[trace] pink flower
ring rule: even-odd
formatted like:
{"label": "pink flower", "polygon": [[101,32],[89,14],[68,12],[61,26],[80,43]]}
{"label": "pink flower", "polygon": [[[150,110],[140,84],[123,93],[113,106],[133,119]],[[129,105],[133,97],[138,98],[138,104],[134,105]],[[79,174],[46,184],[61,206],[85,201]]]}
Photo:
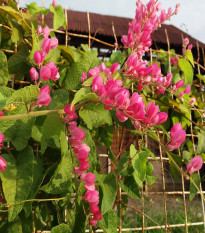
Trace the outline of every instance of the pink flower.
{"label": "pink flower", "polygon": [[58,39],[54,37],[51,37],[50,42],[50,48],[52,49],[56,49],[58,45]]}
{"label": "pink flower", "polygon": [[195,101],[196,103],[196,99],[194,98],[193,97],[189,103],[193,108]]}
{"label": "pink flower", "polygon": [[1,147],[3,146],[4,136],[1,132],[0,135],[0,154],[1,152]]}
{"label": "pink flower", "polygon": [[178,81],[176,84],[176,88],[178,89],[184,86],[184,81],[182,80]]}
{"label": "pink flower", "polygon": [[187,49],[192,50],[193,46],[191,43],[187,48]]}
{"label": "pink flower", "polygon": [[38,25],[37,30],[38,34],[41,34],[42,33],[42,29],[41,25]]}
{"label": "pink flower", "polygon": [[6,169],[7,165],[6,161],[0,156],[0,171],[4,171]]}
{"label": "pink flower", "polygon": [[50,34],[50,29],[48,27],[44,27],[42,30],[43,36],[44,38],[48,38],[48,37]]}
{"label": "pink flower", "polygon": [[126,115],[119,110],[116,110],[116,116],[120,122],[123,122],[127,120],[128,118]]}
{"label": "pink flower", "polygon": [[158,123],[158,125],[163,123],[167,121],[168,115],[168,114],[164,112],[162,112],[158,113],[158,115],[159,119],[157,125]]}
{"label": "pink flower", "polygon": [[52,4],[54,8],[55,6],[56,8],[57,4],[56,0],[53,0]]}
{"label": "pink flower", "polygon": [[94,220],[93,218],[89,220],[89,224],[92,226],[95,226],[96,224],[96,220]]}
{"label": "pink flower", "polygon": [[41,46],[44,52],[46,52],[48,54],[51,47],[51,42],[49,38],[46,38],[42,41]]}
{"label": "pink flower", "polygon": [[39,79],[39,75],[35,68],[33,66],[30,70],[30,76],[32,80],[38,80]]}
{"label": "pink flower", "polygon": [[186,46],[189,44],[189,40],[190,39],[186,38],[184,39],[183,40],[183,45]]}
{"label": "pink flower", "polygon": [[87,78],[87,74],[84,72],[83,71],[81,78],[81,82],[84,82]]}
{"label": "pink flower", "polygon": [[115,73],[119,65],[116,61],[115,63],[112,64],[110,68],[110,72],[113,74]]}
{"label": "pink flower", "polygon": [[96,176],[91,172],[86,173],[88,174],[83,173],[81,176],[81,178],[85,183],[85,188],[88,190],[94,191],[95,189],[95,182]]}
{"label": "pink flower", "polygon": [[101,75],[98,75],[93,78],[92,87],[93,92],[95,92],[99,90],[103,84],[103,79]]}
{"label": "pink flower", "polygon": [[67,121],[71,121],[78,117],[76,113],[75,114],[75,109],[74,105],[71,109],[71,104],[67,105],[66,105],[64,109],[65,114],[66,112],[65,120]]}
{"label": "pink flower", "polygon": [[185,94],[189,94],[191,91],[191,86],[189,85],[187,85],[184,91]]}
{"label": "pink flower", "polygon": [[60,76],[59,75],[57,67],[54,65],[54,62],[50,62],[45,66],[50,69],[51,76],[50,77],[51,80],[56,81],[58,79],[59,79]]}
{"label": "pink flower", "polygon": [[47,84],[44,88],[40,89],[40,95],[38,97],[37,103],[38,107],[45,106],[49,105],[49,104],[51,100],[50,94],[50,90]]}
{"label": "pink flower", "polygon": [[183,130],[181,123],[176,123],[172,128],[170,132],[171,140],[168,142],[167,149],[171,151],[180,147],[181,144],[185,141],[186,137],[186,132],[187,131]]}
{"label": "pink flower", "polygon": [[80,169],[81,171],[85,171],[90,167],[89,162],[90,161],[86,161],[80,160],[79,163]]}
{"label": "pink flower", "polygon": [[193,174],[192,173],[201,169],[203,164],[203,160],[202,157],[198,156],[195,156],[191,161],[190,163],[186,165],[187,169],[186,172],[189,172],[189,174]]}
{"label": "pink flower", "polygon": [[92,190],[87,190],[83,198],[88,202],[89,202],[90,205],[94,205],[94,206],[98,205],[99,201],[99,192],[97,190],[91,191]]}
{"label": "pink flower", "polygon": [[48,81],[51,77],[51,71],[47,66],[43,66],[42,68],[41,66],[40,73],[40,78],[44,80],[44,81]]}
{"label": "pink flower", "polygon": [[35,63],[39,66],[41,65],[43,60],[43,56],[41,51],[36,51],[34,54],[33,58],[34,58]]}
{"label": "pink flower", "polygon": [[3,111],[0,111],[0,117],[4,116],[3,115]]}

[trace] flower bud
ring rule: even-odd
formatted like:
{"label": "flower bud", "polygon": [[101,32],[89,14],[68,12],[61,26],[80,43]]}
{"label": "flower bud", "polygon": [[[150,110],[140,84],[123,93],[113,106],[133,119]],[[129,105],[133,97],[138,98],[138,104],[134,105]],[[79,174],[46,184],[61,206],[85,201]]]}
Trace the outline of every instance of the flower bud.
{"label": "flower bud", "polygon": [[54,37],[51,37],[50,42],[50,48],[53,49],[57,48],[58,44],[58,39]]}
{"label": "flower bud", "polygon": [[47,66],[43,66],[40,70],[40,78],[44,80],[44,81],[48,81],[51,77],[51,71]]}
{"label": "flower bud", "polygon": [[51,42],[49,38],[45,38],[41,44],[43,51],[44,51],[48,54],[51,47]]}
{"label": "flower bud", "polygon": [[36,51],[33,56],[35,63],[39,66],[42,64],[43,58],[41,51]]}
{"label": "flower bud", "polygon": [[57,4],[56,0],[53,0],[52,4],[54,8],[55,6],[56,8]]}
{"label": "flower bud", "polygon": [[42,30],[43,36],[44,38],[48,38],[48,37],[50,34],[50,29],[48,27],[44,27]]}
{"label": "flower bud", "polygon": [[30,70],[30,76],[32,80],[38,80],[39,79],[39,75],[35,68],[33,66]]}
{"label": "flower bud", "polygon": [[42,33],[42,29],[41,25],[38,25],[37,31],[39,35],[40,34]]}

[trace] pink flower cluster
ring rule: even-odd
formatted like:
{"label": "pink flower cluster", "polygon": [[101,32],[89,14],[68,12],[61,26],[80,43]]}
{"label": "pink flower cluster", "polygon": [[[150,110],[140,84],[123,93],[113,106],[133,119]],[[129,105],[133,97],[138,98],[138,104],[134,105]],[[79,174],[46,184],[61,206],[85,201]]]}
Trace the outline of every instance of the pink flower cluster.
{"label": "pink flower cluster", "polygon": [[[48,38],[50,34],[50,30],[47,26],[42,29],[40,25],[37,27],[38,36],[42,34],[44,38],[44,39],[41,44],[42,50],[38,51],[35,52],[33,57],[35,62],[39,67],[40,68],[40,72],[38,72],[33,66],[30,70],[30,75],[31,79],[35,81],[35,84],[39,87],[41,80],[48,81],[50,78],[53,82],[54,81],[58,80],[60,77],[58,70],[59,69],[55,66],[54,62],[50,62],[42,67],[43,62],[50,50],[51,49],[56,49],[58,45],[58,39],[54,37]],[[50,102],[51,101],[50,92],[48,85],[44,86],[46,87],[40,89],[40,94],[38,98],[37,103],[38,107],[45,106],[47,106]],[[40,81],[37,83],[38,79]]]}
{"label": "pink flower cluster", "polygon": [[181,123],[176,123],[172,128],[170,132],[171,139],[170,140],[167,145],[167,149],[170,151],[174,151],[172,150],[179,148],[181,144],[185,141],[186,137],[186,132],[187,131],[183,130]]}
{"label": "pink flower cluster", "polygon": [[89,222],[91,226],[95,226],[96,222],[102,219],[101,211],[98,206],[99,200],[99,193],[95,188],[95,182],[96,176],[91,172],[85,173],[86,170],[90,167],[88,159],[88,153],[90,152],[90,148],[87,144],[82,142],[85,138],[85,131],[82,129],[77,127],[77,123],[73,120],[77,118],[77,114],[75,113],[75,109],[73,106],[72,108],[70,104],[66,106],[65,106],[64,110],[65,114],[65,121],[68,125],[68,128],[70,132],[69,141],[71,147],[73,147],[73,151],[74,151],[79,163],[79,167],[75,167],[75,171],[80,177],[81,182],[85,182],[85,186],[86,192],[83,198],[83,199],[89,203],[90,207],[90,211],[92,215],[92,217]]}
{"label": "pink flower cluster", "polygon": [[[4,171],[6,169],[7,165],[5,160],[0,156],[0,171]],[[1,132],[0,135],[0,154],[1,152],[1,147],[3,146],[4,136]]]}
{"label": "pink flower cluster", "polygon": [[170,73],[166,75],[168,76],[162,76],[160,67],[156,64],[153,64],[150,66],[148,68],[146,62],[139,59],[138,54],[135,52],[128,57],[126,64],[126,69],[124,73],[128,79],[135,79],[138,81],[137,90],[139,91],[143,89],[143,84],[147,85],[154,84],[157,88],[157,93],[160,94],[164,94],[166,88],[172,84],[171,80],[172,78],[172,74]]}
{"label": "pink flower cluster", "polygon": [[[51,62],[44,66],[42,66],[43,62],[50,50],[51,49],[56,49],[58,45],[58,39],[54,37],[48,38],[48,37],[50,34],[50,30],[48,27],[44,27],[43,30],[39,25],[37,30],[39,35],[42,34],[44,38],[44,39],[41,44],[42,50],[39,50],[35,52],[33,57],[35,62],[40,68],[40,79],[46,81],[47,81],[50,79],[54,81],[58,80],[60,76],[59,75],[57,67],[56,68],[53,62]],[[36,81],[39,79],[39,75],[35,68],[33,66],[30,71],[30,73],[31,79]]]}
{"label": "pink flower cluster", "polygon": [[[157,124],[161,124],[167,120],[167,113],[163,112],[159,112],[159,106],[155,105],[155,103],[150,102],[146,109],[144,100],[143,100],[142,96],[137,93],[133,93],[131,97],[130,96],[129,90],[122,86],[122,80],[118,79],[114,80],[112,76],[115,72],[118,65],[117,62],[113,64],[110,69],[106,68],[103,62],[101,65],[92,69],[88,72],[88,76],[93,78],[91,87],[93,92],[96,92],[99,97],[99,100],[105,105],[105,109],[110,110],[113,108],[116,110],[116,115],[119,121],[122,122],[126,121],[130,116],[131,121],[135,128],[140,129],[141,127],[140,122],[146,126],[151,127]],[[102,73],[105,73],[107,76],[107,80],[105,83],[103,80]],[[84,73],[80,80],[85,80],[85,75]]]}
{"label": "pink flower cluster", "polygon": [[193,174],[192,173],[201,169],[203,164],[203,160],[202,157],[198,156],[195,156],[191,161],[190,163],[186,165],[187,169],[186,172],[189,172],[189,174]]}
{"label": "pink flower cluster", "polygon": [[151,46],[152,42],[151,37],[151,33],[167,20],[171,20],[170,19],[173,14],[177,14],[179,6],[179,4],[176,5],[176,9],[173,13],[171,8],[169,8],[167,13],[166,13],[165,9],[161,10],[161,3],[157,3],[156,0],[150,0],[146,5],[142,4],[142,0],[138,0],[136,4],[137,6],[135,17],[129,24],[128,35],[124,35],[121,40],[124,45],[125,46],[137,52],[138,56],[141,57],[148,49]]}

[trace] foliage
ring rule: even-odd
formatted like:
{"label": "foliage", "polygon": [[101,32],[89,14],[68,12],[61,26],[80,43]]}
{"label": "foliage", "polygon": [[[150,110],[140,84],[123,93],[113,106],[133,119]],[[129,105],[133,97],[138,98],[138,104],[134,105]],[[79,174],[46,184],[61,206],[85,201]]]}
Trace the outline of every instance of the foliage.
{"label": "foliage", "polygon": [[[194,75],[194,60],[191,50],[183,45],[184,51],[182,58],[178,59],[176,53],[172,58],[177,59],[176,63],[171,65],[172,83],[169,72],[170,67],[169,56],[163,52],[153,58],[152,63],[145,63],[142,56],[149,46],[139,46],[133,47],[136,42],[128,44],[125,35],[123,44],[129,48],[113,52],[109,60],[103,62],[98,56],[98,51],[85,45],[75,48],[71,46],[58,45],[55,33],[43,24],[41,29],[37,22],[40,13],[45,15],[50,11],[53,15],[53,29],[66,28],[66,19],[63,8],[59,5],[51,4],[49,10],[38,6],[36,2],[27,5],[28,12],[18,11],[16,4],[12,1],[8,1],[8,5],[0,6],[1,19],[0,66],[0,177],[1,218],[0,232],[31,232],[35,224],[36,230],[49,230],[53,233],[62,232],[83,232],[90,227],[94,230],[100,228],[105,232],[109,233],[117,232],[119,215],[118,208],[121,203],[122,211],[127,209],[128,197],[142,201],[141,192],[145,184],[152,186],[160,174],[154,176],[154,166],[150,160],[157,160],[158,154],[147,148],[145,138],[152,140],[160,147],[160,153],[168,154],[170,174],[177,180],[182,175],[190,180],[190,202],[200,190],[200,175],[195,171],[192,175],[189,169],[183,171],[183,165],[190,164],[195,154],[205,160],[205,138],[203,93],[199,93],[193,84],[200,79],[205,83],[203,75]],[[122,137],[123,130],[128,130],[132,138],[139,138],[126,145],[120,145],[118,154],[113,151],[113,137]],[[106,149],[112,165],[112,171],[108,174],[104,174],[97,154],[100,148]],[[198,135],[198,139],[184,138],[180,143],[176,140],[186,134],[185,130],[190,133]],[[98,200],[93,204],[88,194],[88,190],[97,193]],[[95,177],[94,190],[85,178],[87,174]],[[89,166],[82,170],[82,157],[88,154]],[[180,135],[176,135],[172,130],[174,125],[180,123]],[[97,207],[98,217],[93,217],[97,213],[91,207]],[[2,165],[4,159],[7,165],[5,171]],[[193,140],[198,145],[195,151]],[[164,68],[164,73],[161,72],[160,65]],[[121,197],[120,189],[125,193]],[[143,34],[144,22],[141,29]],[[11,55],[10,50],[16,51]],[[167,20],[172,15],[167,15]],[[192,88],[190,93],[189,84]]]}

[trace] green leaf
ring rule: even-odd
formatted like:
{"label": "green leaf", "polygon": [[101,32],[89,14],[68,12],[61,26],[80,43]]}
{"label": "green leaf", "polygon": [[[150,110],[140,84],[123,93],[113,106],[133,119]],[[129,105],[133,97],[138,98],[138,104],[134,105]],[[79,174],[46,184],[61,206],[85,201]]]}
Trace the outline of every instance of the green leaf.
{"label": "green leaf", "polygon": [[18,11],[17,5],[15,1],[11,0],[8,1],[10,8],[11,6],[14,10]]}
{"label": "green leaf", "polygon": [[179,104],[179,110],[182,112],[191,114],[190,113],[190,111],[191,111],[189,107],[189,109],[183,104]]}
{"label": "green leaf", "polygon": [[107,211],[108,212],[104,214],[102,219],[99,223],[100,227],[102,228],[105,233],[117,233],[117,217],[115,212],[113,212],[115,211],[111,209]]}
{"label": "green leaf", "polygon": [[60,118],[59,114],[51,114],[49,115],[48,115],[42,127],[41,149],[41,153],[44,153],[46,149],[47,145],[47,140],[55,136],[59,137],[61,133],[61,131],[65,132],[65,125]]}
{"label": "green leaf", "polygon": [[30,31],[30,20],[27,16],[27,15],[20,13],[16,10],[9,6],[0,6],[0,14],[6,13],[13,17],[17,22],[21,22],[21,25],[25,31]]}
{"label": "green leaf", "polygon": [[124,54],[118,51],[113,53],[112,53],[110,57],[109,62],[113,64],[113,63],[118,62],[116,63],[121,63],[121,59],[123,55]]}
{"label": "green leaf", "polygon": [[85,132],[86,136],[83,142],[87,144],[90,148],[90,152],[88,154],[88,158],[90,167],[89,170],[92,171],[96,169],[98,167],[99,161],[96,150],[96,145],[92,137],[91,133],[87,128],[80,126],[80,128],[82,128]]}
{"label": "green leaf", "polygon": [[46,15],[47,14],[49,10],[44,8],[45,7],[38,7],[37,3],[35,2],[30,3],[32,4],[26,4],[26,6],[28,9],[30,14],[33,15],[38,14],[42,14]]}
{"label": "green leaf", "polygon": [[51,233],[70,233],[71,231],[70,227],[66,224],[63,223],[59,225],[52,228]]}
{"label": "green leaf", "polygon": [[[6,200],[9,205],[26,200],[27,200],[29,193],[30,193],[33,181],[34,163],[34,158],[33,151],[31,147],[27,147],[22,151],[18,153],[17,160],[18,166],[12,157],[8,155],[2,155],[2,156],[5,160],[7,163],[7,167],[5,171],[0,174],[1,175],[3,190]],[[8,216],[8,220],[9,222],[13,221],[20,212],[22,210],[24,203],[14,205],[9,208]]]}
{"label": "green leaf", "polygon": [[147,162],[146,175],[147,186],[148,184],[150,186],[151,185],[157,180],[158,176],[152,176],[152,173],[154,169],[152,164],[149,162]]}
{"label": "green leaf", "polygon": [[[33,180],[31,185],[31,189],[27,199],[34,199],[41,184],[43,180],[43,173],[44,169],[43,168],[43,164],[42,160],[38,157],[34,157],[33,166]],[[31,212],[32,208],[32,202],[26,202],[24,205],[25,216],[28,217]]]}
{"label": "green leaf", "polygon": [[28,49],[25,47],[24,47],[20,49],[19,48],[18,52],[13,55],[9,57],[8,62],[8,67],[9,73],[14,74],[23,74],[29,71],[31,67],[31,63],[27,60],[27,58],[29,54]]}
{"label": "green leaf", "polygon": [[75,61],[77,61],[77,59],[76,59],[73,51],[70,46],[66,47],[65,45],[58,45],[58,47],[61,51],[61,53],[65,59],[72,63]]}
{"label": "green leaf", "polygon": [[0,94],[0,111],[6,106],[6,102],[8,98],[1,94],[1,91]]}
{"label": "green leaf", "polygon": [[103,192],[103,195],[101,209],[102,214],[104,214],[109,210],[111,209],[115,201],[115,200],[117,193],[117,184],[115,175],[114,175],[113,172],[109,173],[103,181],[103,183],[101,180],[100,184]]}
{"label": "green leaf", "polygon": [[51,100],[50,104],[46,107],[44,108],[52,110],[53,109],[61,109],[65,107],[69,102],[69,94],[67,90],[63,89],[58,89],[54,91],[51,96]]}
{"label": "green leaf", "polygon": [[21,217],[22,228],[22,232],[25,233],[29,233],[33,232],[34,226],[34,217],[32,211],[29,216],[26,216],[22,213],[20,217]]}
{"label": "green leaf", "polygon": [[54,14],[53,25],[53,29],[55,30],[62,26],[65,28],[66,28],[66,20],[65,16],[64,11],[61,5],[57,5],[56,7],[53,7],[52,3],[50,6],[50,11]]}
{"label": "green leaf", "polygon": [[147,161],[148,159],[149,153],[150,155],[149,151],[141,151],[132,158],[132,164],[135,171],[134,172],[134,177],[139,186],[142,187],[142,182],[146,180]]}
{"label": "green leaf", "polygon": [[65,85],[66,89],[71,90],[75,90],[80,88],[81,86],[81,82],[80,78],[81,78],[83,72],[87,72],[86,73],[92,68],[100,64],[101,61],[97,58],[97,50],[90,50],[80,57],[77,62],[73,63],[73,64],[68,71],[67,75],[65,79]]}
{"label": "green leaf", "polygon": [[[194,173],[190,175],[190,194],[189,199],[191,202],[196,195],[198,191],[199,189],[200,191],[200,184],[201,180],[199,174],[195,172]],[[193,183],[194,181],[194,185]],[[198,190],[197,188],[198,186]]]}
{"label": "green leaf", "polygon": [[9,23],[11,27],[12,30],[11,39],[13,43],[17,42],[23,38],[23,30],[21,26],[17,21],[10,19],[9,18]]}
{"label": "green leaf", "polygon": [[182,70],[184,74],[185,82],[184,84],[185,86],[189,84],[190,85],[192,85],[193,79],[193,70],[192,65],[189,63],[190,62],[182,58],[180,59],[179,60],[179,66],[181,70]]}
{"label": "green leaf", "polygon": [[126,176],[131,175],[133,172],[133,167],[130,167],[130,162],[129,151],[128,151],[123,154],[118,162],[118,166],[116,171],[116,175],[121,174],[119,175]]}
{"label": "green leaf", "polygon": [[98,97],[95,93],[91,92],[90,88],[81,88],[75,95],[73,100],[71,104],[73,106],[80,101],[89,99],[93,101],[98,101]]}
{"label": "green leaf", "polygon": [[[35,121],[35,118],[26,118],[28,119],[24,119],[15,121],[10,121],[10,124],[5,124],[9,127],[8,128],[6,127],[6,130],[4,131],[4,135],[7,140],[8,141],[12,142],[13,146],[19,151],[24,149],[27,146],[29,138],[30,138],[31,134],[32,127]],[[4,122],[1,123],[4,124]]]}
{"label": "green leaf", "polygon": [[95,104],[91,103],[87,105],[84,108],[79,111],[79,114],[80,116],[87,125],[87,126],[91,131],[93,128],[97,128],[100,126],[105,124],[110,125],[112,125],[112,119],[111,115],[109,111],[104,109],[104,106],[101,104]]}
{"label": "green leaf", "polygon": [[194,60],[193,55],[191,51],[192,50],[187,49],[185,53],[186,58],[187,58],[194,68]]}
{"label": "green leaf", "polygon": [[202,80],[205,85],[205,77],[204,76],[200,74],[196,74],[197,77],[201,80]]}
{"label": "green leaf", "polygon": [[35,85],[29,85],[31,86],[27,86],[14,92],[10,98],[8,99],[6,103],[7,105],[15,103],[23,103],[28,104],[36,100],[37,100],[38,97],[40,93],[39,88]]}
{"label": "green leaf", "polygon": [[203,130],[200,131],[202,132],[198,132],[198,142],[197,149],[195,153],[198,154],[205,153],[205,131]]}
{"label": "green leaf", "polygon": [[133,176],[127,176],[129,177],[125,177],[125,179],[123,183],[120,179],[119,182],[119,184],[123,191],[124,190],[130,197],[135,198],[141,199],[141,198],[138,186],[136,183],[135,178],[134,180]]}
{"label": "green leaf", "polygon": [[[175,162],[180,168],[182,165],[182,160],[180,156],[178,155],[176,155],[172,153],[173,154],[169,155],[169,161],[170,167],[170,171],[175,180],[178,180],[180,176],[181,175],[179,170],[177,169],[175,164],[174,163]],[[171,160],[174,160],[174,162],[173,161]]]}
{"label": "green leaf", "polygon": [[9,73],[8,72],[7,58],[5,54],[3,53],[5,52],[0,51],[0,86],[4,86],[7,85],[8,81],[10,77]]}
{"label": "green leaf", "polygon": [[[83,198],[79,195],[77,195],[76,202],[75,215],[73,220],[73,224],[72,233],[85,233],[86,219],[85,210],[84,212],[84,207],[82,199]],[[79,193],[83,193],[84,191],[83,183],[80,184],[78,191]]]}
{"label": "green leaf", "polygon": [[182,156],[186,164],[191,162],[192,158],[192,154],[189,152],[184,150],[182,153]]}
{"label": "green leaf", "polygon": [[15,233],[13,232],[18,233],[22,233],[23,231],[22,232],[23,228],[22,230],[22,224],[21,220],[19,216],[17,216],[15,220],[15,221],[12,222],[8,224],[7,233]]}
{"label": "green leaf", "polygon": [[68,149],[68,145],[66,139],[65,140],[66,137],[64,132],[61,132],[60,138],[62,151],[61,150],[62,156],[62,157],[61,161],[58,166],[54,174],[51,178],[49,182],[40,189],[48,193],[55,194],[59,194],[67,192],[71,184],[73,167],[71,155],[69,150]]}

